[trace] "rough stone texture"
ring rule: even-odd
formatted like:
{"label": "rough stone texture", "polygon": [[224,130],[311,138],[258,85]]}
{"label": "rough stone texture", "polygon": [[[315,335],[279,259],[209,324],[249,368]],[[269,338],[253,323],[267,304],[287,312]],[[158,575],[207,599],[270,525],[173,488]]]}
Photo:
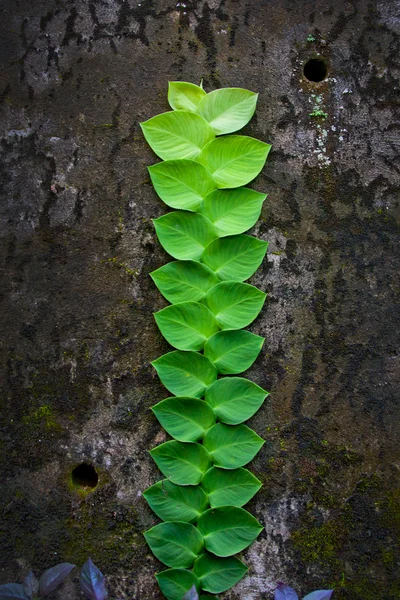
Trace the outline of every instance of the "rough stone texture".
{"label": "rough stone texture", "polygon": [[[144,141],[137,123],[167,110],[167,80],[204,81],[206,90],[234,85],[261,92],[256,116],[244,132],[274,145],[267,165],[253,186],[270,194],[254,234],[270,242],[269,256],[251,282],[269,292],[269,300],[251,330],[268,338],[261,356],[247,376],[273,393],[251,424],[267,441],[252,467],[265,486],[249,507],[266,528],[245,556],[250,575],[224,597],[245,599],[270,598],[278,580],[288,581],[303,594],[316,588],[335,586],[335,599],[394,600],[400,598],[400,580],[399,387],[399,125],[398,121],[400,5],[399,0],[258,0],[141,0],[3,0],[1,4],[1,224],[3,392],[1,434],[2,470],[0,581],[20,581],[30,567],[38,573],[58,561],[84,562],[89,555],[108,577],[113,594],[129,598],[161,598],[152,573],[161,568],[144,543],[142,532],[156,521],[140,493],[160,476],[147,451],[165,438],[149,407],[166,396],[149,363],[168,349],[153,321],[152,312],[165,305],[147,274],[170,259],[157,244],[151,220],[166,211],[149,182],[146,167],[157,160]],[[96,466],[101,481],[93,493],[79,492],[71,483],[71,469],[85,461]],[[302,76],[303,63],[318,53],[327,59],[330,76],[321,83],[310,83]],[[57,598],[78,598],[75,575]]]}

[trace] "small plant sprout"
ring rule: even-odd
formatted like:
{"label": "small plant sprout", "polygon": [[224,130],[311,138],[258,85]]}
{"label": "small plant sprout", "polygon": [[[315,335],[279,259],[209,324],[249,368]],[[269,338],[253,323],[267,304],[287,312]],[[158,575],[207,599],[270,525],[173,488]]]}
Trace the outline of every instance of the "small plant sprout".
{"label": "small plant sprout", "polygon": [[61,563],[46,570],[38,580],[31,570],[26,577],[23,584],[12,583],[8,584],[0,585],[0,600],[33,600],[37,598],[44,598],[56,590],[67,577],[75,565],[68,563]]}
{"label": "small plant sprout", "polygon": [[[279,582],[276,591],[275,589],[274,600],[299,600],[298,596],[294,589],[283,583]],[[302,600],[330,600],[334,590],[316,590],[306,595]]]}
{"label": "small plant sprout", "polygon": [[83,566],[80,575],[79,580],[82,591],[88,600],[106,600],[108,593],[105,583],[105,577],[101,572],[94,564],[90,557],[87,562]]}

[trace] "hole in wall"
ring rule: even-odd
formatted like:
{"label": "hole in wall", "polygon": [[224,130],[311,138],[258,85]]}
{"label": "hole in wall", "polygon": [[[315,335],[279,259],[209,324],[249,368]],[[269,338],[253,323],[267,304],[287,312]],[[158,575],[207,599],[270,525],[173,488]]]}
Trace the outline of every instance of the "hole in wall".
{"label": "hole in wall", "polygon": [[305,63],[303,70],[304,75],[306,79],[312,82],[320,82],[324,80],[327,76],[328,71],[326,63],[324,59],[320,58],[312,58]]}
{"label": "hole in wall", "polygon": [[99,480],[98,475],[95,469],[92,465],[86,463],[82,463],[73,469],[71,477],[73,485],[82,488],[90,489],[94,489],[97,485]]}

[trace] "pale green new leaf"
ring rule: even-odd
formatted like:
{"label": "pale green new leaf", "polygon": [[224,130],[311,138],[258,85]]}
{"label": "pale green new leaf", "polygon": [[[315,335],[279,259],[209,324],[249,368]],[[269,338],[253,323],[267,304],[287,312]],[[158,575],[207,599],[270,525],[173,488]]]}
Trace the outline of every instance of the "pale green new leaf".
{"label": "pale green new leaf", "polygon": [[173,440],[162,444],[151,450],[150,453],[163,475],[173,483],[184,486],[191,485],[197,485],[210,466],[210,457],[207,451],[202,445],[195,443],[184,443]]}
{"label": "pale green new leaf", "polygon": [[206,266],[196,261],[187,260],[185,261],[175,261],[168,263],[156,270],[150,273],[155,284],[163,296],[171,303],[178,303],[188,301],[196,301],[201,300],[207,291],[219,282],[213,271]]}
{"label": "pale green new leaf", "polygon": [[245,509],[229,506],[210,509],[202,514],[198,522],[197,526],[204,538],[204,544],[207,550],[218,556],[226,557],[240,552],[253,542],[263,529],[259,522],[249,513]]}
{"label": "pale green new leaf", "polygon": [[196,158],[199,154],[202,148],[214,139],[215,135],[209,123],[202,117],[194,113],[183,111],[171,111],[156,116],[140,124],[145,138],[152,149],[162,160],[170,160],[186,158]]}
{"label": "pale green new leaf", "polygon": [[222,238],[216,239],[207,246],[202,255],[202,262],[212,269],[221,280],[233,281],[243,281],[251,277],[263,261],[269,243],[251,236],[241,234]]}
{"label": "pale green new leaf", "polygon": [[193,571],[199,580],[201,585],[202,589],[214,593],[221,593],[227,590],[241,580],[248,570],[248,569],[240,560],[235,557],[222,558],[206,552],[196,560],[193,567]]}
{"label": "pale green new leaf", "polygon": [[271,147],[270,145],[250,137],[244,136],[230,135],[232,136],[223,136],[215,139],[206,145],[198,156],[197,160],[207,168],[211,173],[215,181],[217,188],[234,188],[248,184],[251,181],[259,174],[263,167]]}
{"label": "pale green new leaf", "polygon": [[144,533],[144,536],[154,555],[162,562],[170,567],[185,568],[191,567],[195,559],[200,553],[203,547],[203,541],[202,536],[198,530],[192,525],[188,523],[178,521],[176,522],[168,522],[159,524]]}
{"label": "pale green new leaf", "polygon": [[241,468],[230,470],[213,467],[204,474],[201,484],[207,495],[211,508],[228,505],[241,507],[247,503],[257,492],[261,487],[261,482],[247,469]]}
{"label": "pale green new leaf", "polygon": [[156,322],[162,334],[169,343],[174,347],[180,350],[189,350],[198,351],[202,350],[206,341],[215,333],[220,329],[218,323],[212,312],[205,306],[197,302],[185,302],[169,306],[161,310],[154,314]]}
{"label": "pale green new leaf", "polygon": [[264,342],[264,338],[245,330],[227,330],[218,332],[209,339],[204,346],[204,355],[212,361],[221,374],[237,374],[242,372],[249,368],[256,359],[261,349]]}
{"label": "pale green new leaf", "polygon": [[255,191],[248,188],[239,188],[228,190],[214,190],[205,197],[200,207],[199,211],[213,223],[220,237],[239,234],[244,232],[251,228],[256,222],[260,216],[262,205],[267,195]]}
{"label": "pale green new leaf", "polygon": [[200,101],[196,111],[208,121],[217,135],[231,133],[240,129],[248,123],[255,112],[258,94],[241,88],[226,88],[213,91],[203,97]]}
{"label": "pale green new leaf", "polygon": [[167,569],[155,575],[160,588],[164,596],[169,600],[182,600],[185,594],[194,586],[198,589],[200,589],[200,583],[195,575],[191,571],[184,569]]}
{"label": "pale green new leaf", "polygon": [[227,377],[218,380],[209,387],[205,393],[205,399],[217,416],[221,422],[232,425],[236,425],[250,419],[261,406],[269,393],[248,379],[237,377]]}
{"label": "pale green new leaf", "polygon": [[216,317],[221,329],[240,329],[250,324],[256,317],[259,313],[265,301],[266,294],[253,286],[247,284],[236,282],[224,281],[211,288],[204,297],[203,301]]}
{"label": "pale green new leaf", "polygon": [[176,521],[193,522],[197,521],[199,517],[208,507],[208,499],[206,494],[200,486],[181,486],[173,484],[169,480],[165,479],[149,487],[143,494],[150,507],[159,518],[164,521]]}
{"label": "pale green new leaf", "polygon": [[205,435],[203,441],[204,447],[208,451],[215,466],[227,469],[235,469],[243,466],[253,459],[265,442],[252,430],[244,425],[239,425],[233,426],[217,423]]}
{"label": "pale green new leaf", "polygon": [[197,211],[202,201],[215,187],[215,183],[211,175],[205,167],[196,161],[187,159],[171,160],[158,163],[149,167],[149,171],[152,182],[157,193],[164,202],[170,207],[192,211]]}
{"label": "pale green new leaf", "polygon": [[204,96],[206,96],[206,92],[200,87],[192,83],[175,81],[173,82],[169,82],[168,95],[168,102],[173,110],[181,110],[193,112],[197,112],[198,105]]}
{"label": "pale green new leaf", "polygon": [[189,259],[200,260],[206,246],[218,237],[213,225],[207,218],[200,214],[181,211],[174,211],[153,220],[157,235],[161,244],[166,251],[176,259],[189,260]]}
{"label": "pale green new leaf", "polygon": [[193,351],[173,351],[162,356],[151,363],[155,368],[160,379],[164,386],[172,393],[178,396],[200,398],[203,394],[206,388],[214,382],[217,378],[218,372],[215,366],[205,356]]}
{"label": "pale green new leaf", "polygon": [[172,397],[164,400],[152,407],[152,410],[159,421],[169,435],[182,442],[195,442],[202,438],[205,432],[215,424],[216,417],[210,405],[205,402],[196,398],[180,397]]}

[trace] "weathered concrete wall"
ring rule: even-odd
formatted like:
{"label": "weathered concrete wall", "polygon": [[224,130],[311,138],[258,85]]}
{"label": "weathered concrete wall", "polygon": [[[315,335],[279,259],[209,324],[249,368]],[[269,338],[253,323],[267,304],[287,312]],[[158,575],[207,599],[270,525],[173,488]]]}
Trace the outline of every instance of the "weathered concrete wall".
{"label": "weathered concrete wall", "polygon": [[[319,587],[336,586],[335,598],[357,600],[394,600],[400,598],[399,398],[399,224],[399,122],[395,117],[399,88],[400,3],[396,0],[192,0],[4,0],[1,4],[1,179],[2,353],[4,360],[1,433],[2,469],[0,581],[19,581],[31,566],[37,573],[58,561],[84,562],[89,555],[109,578],[113,591],[127,598],[160,598],[153,575],[160,567],[143,542],[142,531],[157,522],[139,494],[160,477],[147,451],[165,438],[149,407],[166,396],[149,363],[168,349],[153,321],[152,312],[164,306],[147,273],[170,260],[157,243],[151,220],[166,211],[149,182],[146,167],[156,160],[142,137],[138,123],[166,110],[167,80],[203,81],[207,90],[232,85],[260,92],[257,115],[244,132],[273,144],[273,152],[255,187],[270,194],[254,234],[271,242],[268,258],[252,281],[270,296],[252,331],[267,337],[264,351],[247,375],[273,393],[251,424],[267,441],[252,467],[265,486],[249,507],[266,528],[245,556],[251,574],[226,598],[271,598],[277,579],[286,580],[303,593]],[[70,484],[71,469],[85,460],[95,465],[101,481],[93,493],[82,494]],[[302,75],[304,61],[318,53],[326,57],[330,76],[321,83],[309,83]],[[77,598],[73,579],[58,597]]]}

